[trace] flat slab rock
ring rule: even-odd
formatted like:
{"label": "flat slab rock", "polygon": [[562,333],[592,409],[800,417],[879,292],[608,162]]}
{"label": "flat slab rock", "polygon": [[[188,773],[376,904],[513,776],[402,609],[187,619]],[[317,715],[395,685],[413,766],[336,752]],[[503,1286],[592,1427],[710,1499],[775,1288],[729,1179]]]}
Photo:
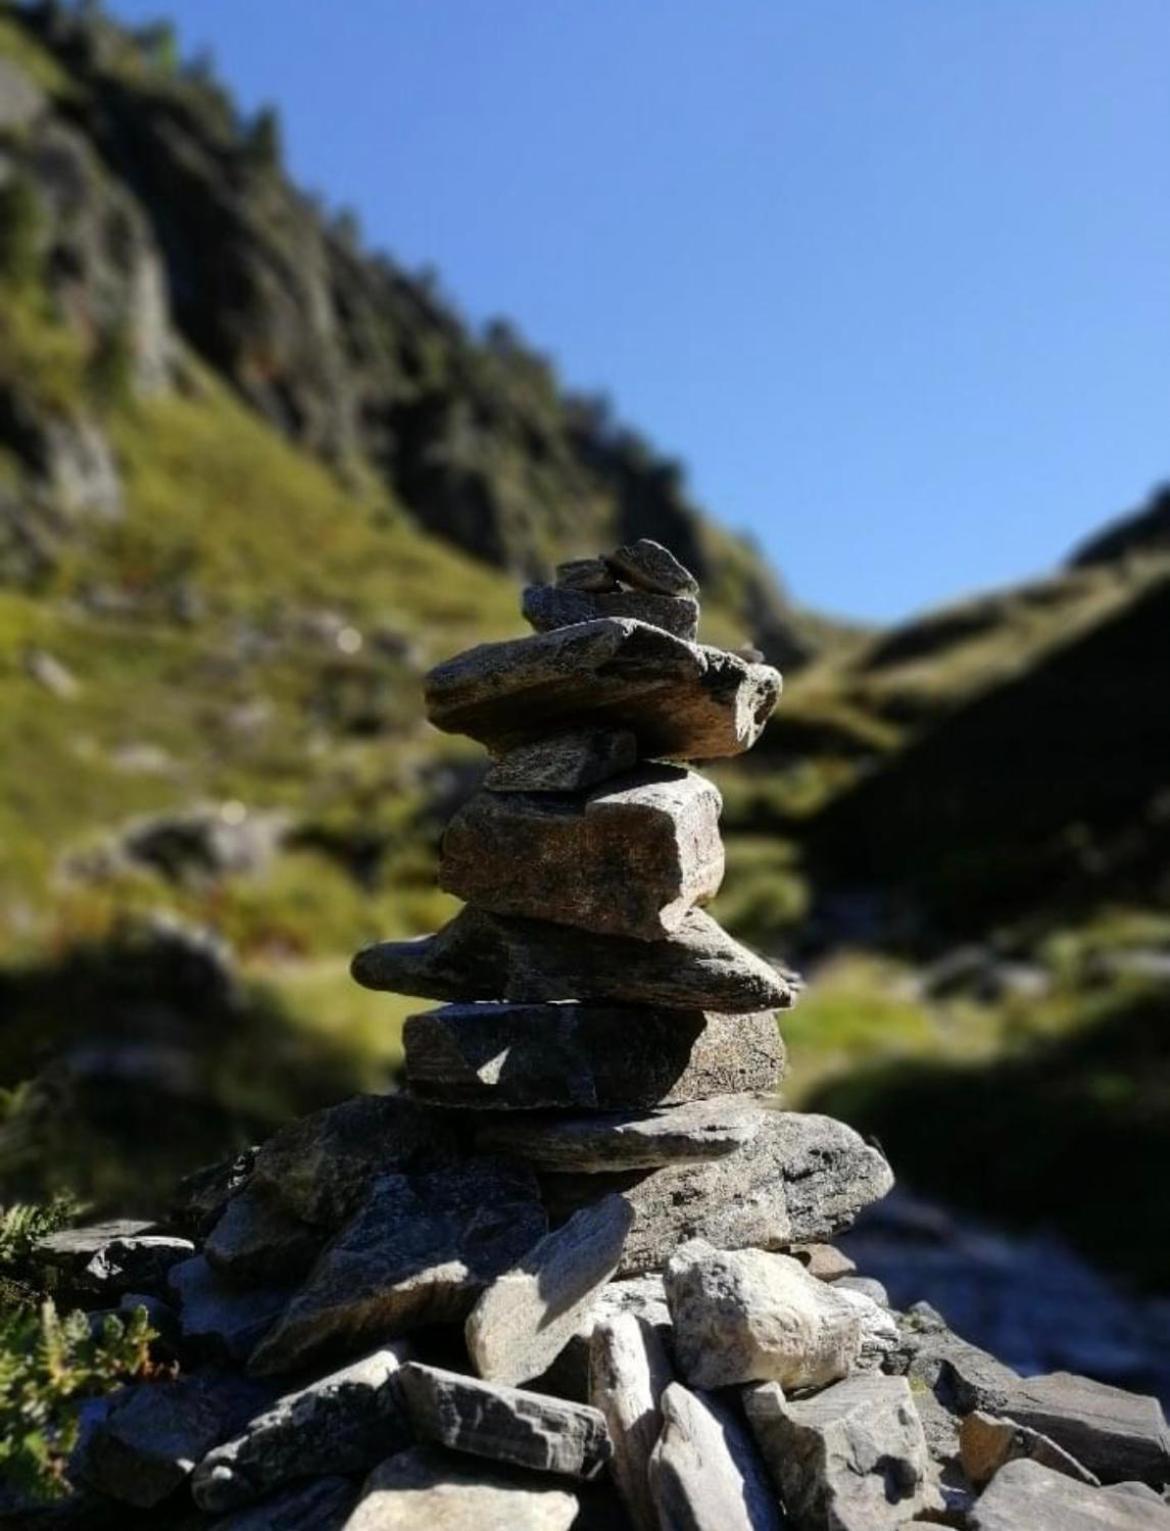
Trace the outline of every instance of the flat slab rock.
{"label": "flat slab rock", "polygon": [[1047,1436],[1107,1484],[1136,1479],[1159,1487],[1170,1480],[1170,1431],[1159,1401],[1066,1372],[1020,1380],[1008,1395],[1000,1413]]}
{"label": "flat slab rock", "polygon": [[504,917],[468,906],[436,934],[408,941],[378,943],[358,952],[351,965],[352,976],[364,987],[449,1001],[512,1000],[525,1002],[571,1000],[747,1014],[791,1005],[794,988],[780,972],[729,936],[703,910],[691,909],[671,937],[656,941],[584,932],[550,922]]}
{"label": "flat slab rock", "polygon": [[667,547],[652,539],[641,538],[632,543],[621,546],[612,553],[602,555],[602,562],[621,580],[639,589],[674,595],[697,595],[700,587],[694,576]]}
{"label": "flat slab rock", "polygon": [[664,630],[679,638],[689,641],[696,640],[700,613],[698,601],[691,596],[676,596],[641,590],[618,590],[607,592],[584,592],[556,586],[528,586],[523,593],[521,610],[524,617],[537,632],[547,632],[575,624],[605,618],[632,618]]}
{"label": "flat slab rock", "polygon": [[631,770],[637,763],[637,740],[630,730],[579,729],[556,734],[520,745],[500,756],[485,774],[485,789],[502,792],[578,792]]}
{"label": "flat slab rock", "polygon": [[467,1351],[478,1374],[484,1379],[515,1385],[544,1374],[573,1336],[599,1292],[616,1270],[634,1214],[622,1197],[612,1195],[579,1212],[532,1247],[517,1266],[497,1277],[483,1292],[465,1322]]}
{"label": "flat slab rock", "polygon": [[502,1111],[580,1107],[595,1110],[622,1110],[673,1105],[725,1095],[766,1094],[783,1078],[786,1057],[773,1012],[732,1016],[702,1011],[567,1004],[484,1004],[453,1005],[409,1017],[403,1030],[406,1076],[414,1096],[443,1105]]}
{"label": "flat slab rock", "polygon": [[761,1383],[744,1391],[745,1411],[760,1451],[794,1525],[831,1531],[894,1531],[920,1512],[941,1509],[941,1500],[922,1428],[906,1378],[869,1375],[839,1381],[808,1399],[789,1400],[777,1383]]}
{"label": "flat slab rock", "polygon": [[351,1473],[370,1469],[390,1451],[410,1444],[409,1430],[394,1379],[408,1352],[400,1341],[280,1398],[269,1408],[251,1418],[242,1433],[212,1449],[198,1464],[191,1483],[195,1503],[208,1512],[223,1512],[252,1502],[292,1481],[332,1473]]}
{"label": "flat slab rock", "polygon": [[374,1180],[357,1212],[326,1248],[305,1283],[251,1357],[250,1370],[262,1375],[291,1371],[322,1359],[348,1356],[431,1323],[461,1322],[485,1284],[515,1264],[548,1229],[531,1172],[517,1165],[485,1158],[468,1160],[455,1168],[416,1175],[386,1175]]}
{"label": "flat slab rock", "polygon": [[401,1371],[401,1387],[416,1433],[430,1443],[504,1463],[582,1480],[593,1479],[609,1461],[610,1446],[604,1418],[593,1408],[411,1362]]}
{"label": "flat slab rock", "polygon": [[1081,1484],[1034,1461],[1014,1461],[1003,1467],[972,1509],[969,1522],[973,1531],[1109,1531],[1170,1531],[1170,1508],[1153,1493],[1134,1492],[1132,1486],[1099,1488]]}
{"label": "flat slab rock", "polygon": [[674,1382],[661,1393],[662,1432],[649,1460],[650,1491],[657,1509],[661,1531],[782,1531],[783,1523],[775,1494],[758,1459],[749,1436],[726,1403],[714,1396],[690,1391]]}
{"label": "flat slab rock", "polygon": [[640,756],[694,759],[729,757],[751,749],[780,697],[780,674],[767,665],[750,663],[733,654],[687,642],[643,622],[624,618],[605,618],[515,640],[483,644],[436,667],[426,679],[426,716],[440,731],[470,735],[496,753],[541,736],[559,726],[626,727],[636,734]]}
{"label": "flat slab rock", "polygon": [[736,1151],[753,1138],[765,1119],[765,1110],[751,1097],[721,1097],[644,1113],[598,1113],[572,1116],[533,1114],[520,1117],[497,1117],[478,1129],[475,1140],[481,1151],[500,1153],[519,1158],[538,1169],[600,1173],[714,1159]]}
{"label": "flat slab rock", "polygon": [[169,1268],[193,1256],[196,1247],[190,1240],[157,1231],[155,1225],[145,1221],[125,1219],[61,1230],[37,1240],[36,1257],[57,1269],[71,1288],[96,1295],[118,1297],[128,1291],[158,1293],[164,1290]]}
{"label": "flat slab rock", "polygon": [[442,836],[438,882],[443,889],[494,913],[555,921],[588,931],[656,941],[676,931],[691,908],[715,896],[724,873],[724,852],[717,825],[723,801],[716,786],[684,768],[651,764],[576,796],[480,791],[453,818]]}
{"label": "flat slab rock", "polygon": [[398,1453],[375,1470],[365,1482],[358,1505],[344,1525],[344,1531],[568,1531],[576,1524],[580,1508],[576,1494],[552,1479],[494,1468],[426,1446]]}
{"label": "flat slab rock", "polygon": [[894,1180],[884,1157],[844,1124],[820,1115],[769,1110],[755,1136],[741,1149],[716,1161],[614,1175],[546,1174],[541,1177],[542,1192],[554,1221],[606,1190],[621,1190],[635,1210],[635,1222],[626,1244],[620,1276],[662,1269],[680,1245],[691,1238],[703,1238],[718,1249],[782,1249],[792,1243],[825,1240],[846,1227],[861,1208],[886,1194]]}

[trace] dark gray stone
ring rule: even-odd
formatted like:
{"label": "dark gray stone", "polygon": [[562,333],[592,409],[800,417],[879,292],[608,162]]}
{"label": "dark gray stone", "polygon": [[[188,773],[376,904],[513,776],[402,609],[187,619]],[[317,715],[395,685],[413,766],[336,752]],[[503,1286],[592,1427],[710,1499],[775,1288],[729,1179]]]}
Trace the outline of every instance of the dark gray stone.
{"label": "dark gray stone", "polygon": [[699,585],[695,578],[667,547],[649,538],[641,538],[631,544],[621,546],[612,553],[603,556],[603,562],[622,581],[639,589],[671,595],[698,595]]}
{"label": "dark gray stone", "polygon": [[1159,1401],[1064,1372],[1017,1381],[1005,1401],[1000,1413],[1047,1436],[1107,1484],[1131,1479],[1158,1486],[1170,1481],[1170,1432]]}
{"label": "dark gray stone", "polygon": [[421,1447],[397,1454],[374,1471],[363,1486],[361,1498],[343,1531],[572,1531],[580,1531],[578,1495],[554,1479],[494,1466],[432,1447]]}
{"label": "dark gray stone", "polygon": [[351,965],[354,978],[366,987],[445,1000],[576,1000],[743,1013],[785,1007],[792,1003],[793,989],[782,974],[731,938],[703,910],[691,909],[674,935],[655,942],[614,935],[600,936],[549,922],[502,917],[468,906],[436,934],[410,941],[378,943],[359,952]]}
{"label": "dark gray stone", "polygon": [[603,1416],[593,1408],[411,1362],[401,1369],[401,1386],[415,1430],[424,1440],[458,1451],[517,1466],[585,1480],[595,1477],[610,1459],[610,1445]]}
{"label": "dark gray stone", "polygon": [[605,618],[631,618],[659,628],[687,641],[696,640],[700,613],[699,604],[693,597],[665,595],[646,591],[617,591],[609,593],[588,593],[555,586],[527,586],[522,597],[522,614],[537,632],[547,632],[575,624]]}
{"label": "dark gray stone", "polygon": [[724,872],[724,854],[717,821],[723,804],[717,788],[695,772],[676,767],[650,764],[578,796],[480,791],[450,821],[441,842],[439,883],[445,890],[497,914],[549,920],[594,932],[656,941],[677,931],[691,906],[707,902],[718,891]]}
{"label": "dark gray stone", "polygon": [[498,1116],[478,1129],[476,1141],[481,1151],[502,1153],[522,1159],[540,1170],[597,1173],[716,1159],[738,1150],[751,1140],[764,1122],[765,1112],[750,1096],[712,1098],[644,1113],[596,1113],[572,1116],[535,1114]]}
{"label": "dark gray stone", "polygon": [[405,1067],[412,1094],[443,1105],[495,1110],[582,1107],[601,1110],[623,1110],[679,1104],[726,1094],[770,1092],[784,1075],[785,1054],[773,1012],[730,1016],[704,1011],[566,1004],[486,1004],[453,1005],[409,1017],[404,1030]]}
{"label": "dark gray stone", "polygon": [[204,1255],[214,1270],[233,1286],[259,1286],[288,1282],[306,1273],[316,1258],[328,1234],[322,1228],[312,1226],[284,1211],[269,1194],[258,1185],[245,1188],[228,1203],[204,1244]]}
{"label": "dark gray stone", "polygon": [[631,619],[605,618],[519,639],[481,645],[438,666],[426,679],[426,707],[429,720],[443,732],[467,734],[497,753],[564,727],[596,726],[629,728],[637,736],[640,756],[685,759],[719,758],[739,754],[753,746],[780,696],[780,674],[767,665],[751,664],[732,654],[680,640],[658,628]]}
{"label": "dark gray stone", "polygon": [[158,1294],[166,1289],[167,1274],[173,1266],[191,1258],[195,1251],[191,1240],[155,1231],[154,1224],[133,1220],[121,1220],[63,1230],[43,1237],[36,1243],[35,1257],[56,1269],[69,1289],[115,1299],[128,1290]]}
{"label": "dark gray stone", "polygon": [[231,1197],[244,1188],[251,1174],[257,1152],[256,1147],[249,1147],[233,1157],[197,1169],[180,1181],[169,1215],[170,1222],[183,1233],[195,1239],[203,1239],[218,1220]]}
{"label": "dark gray stone", "polygon": [[601,557],[565,561],[557,565],[555,571],[555,583],[560,589],[594,592],[618,590],[618,580]]}
{"label": "dark gray stone", "polygon": [[515,747],[496,760],[484,778],[485,789],[502,792],[574,792],[581,791],[631,770],[637,764],[637,740],[629,730],[580,729],[555,735]]}
{"label": "dark gray stone", "polygon": [[1030,1460],[1017,1460],[1003,1467],[972,1509],[968,1523],[972,1531],[1094,1531],[1170,1531],[1170,1506],[1120,1490],[1087,1486]]}
{"label": "dark gray stone", "polygon": [[411,1176],[386,1174],[373,1182],[361,1207],[326,1249],[281,1318],[250,1359],[251,1370],[263,1374],[291,1371],[322,1359],[349,1355],[427,1324],[462,1321],[484,1285],[515,1264],[548,1229],[531,1173],[519,1166],[489,1159],[472,1159],[454,1168]]}
{"label": "dark gray stone", "polygon": [[171,1268],[168,1284],[180,1303],[180,1322],[183,1338],[212,1358],[239,1361],[244,1360],[284,1310],[291,1296],[289,1288],[266,1287],[243,1290],[233,1288],[217,1275],[202,1255]]}
{"label": "dark gray stone", "polygon": [[359,1490],[348,1478],[328,1475],[307,1483],[295,1484],[259,1503],[217,1518],[207,1526],[207,1531],[343,1531],[357,1502]]}
{"label": "dark gray stone", "polygon": [[649,1480],[662,1531],[782,1531],[783,1522],[775,1494],[767,1480],[748,1435],[724,1400],[671,1383],[660,1396],[663,1430],[650,1458]]}

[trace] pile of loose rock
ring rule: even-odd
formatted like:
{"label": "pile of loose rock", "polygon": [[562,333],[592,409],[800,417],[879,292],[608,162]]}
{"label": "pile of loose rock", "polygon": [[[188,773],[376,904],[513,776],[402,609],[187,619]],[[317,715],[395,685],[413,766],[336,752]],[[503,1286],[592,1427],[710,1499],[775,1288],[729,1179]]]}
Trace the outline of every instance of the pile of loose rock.
{"label": "pile of loose rock", "polygon": [[363,950],[353,964],[360,983],[444,1002],[406,1022],[404,1093],[356,1098],[288,1126],[260,1148],[188,1181],[171,1225],[75,1230],[44,1241],[65,1285],[96,1307],[147,1304],[178,1375],[128,1388],[93,1410],[76,1463],[75,1523],[285,1531],[538,1531],[589,1526],[656,1531],[872,1531],[924,1522],[983,1530],[1169,1527],[1170,1440],[1157,1402],[1066,1375],[1024,1379],[952,1334],[929,1308],[898,1315],[827,1241],[892,1184],[884,1158],[840,1122],[778,1109],[771,1098],[785,1062],[774,1015],[793,1000],[793,980],[731,939],[702,909],[723,878],[719,791],[680,761],[735,755],[753,745],[778,698],[781,678],[766,665],[696,644],[697,585],[666,549],[644,542],[561,568],[557,584],[524,593],[533,636],[479,647],[437,668],[426,682],[430,721],[485,743],[494,758],[481,790],[456,814],[443,839],[439,882],[467,906],[436,936]]}

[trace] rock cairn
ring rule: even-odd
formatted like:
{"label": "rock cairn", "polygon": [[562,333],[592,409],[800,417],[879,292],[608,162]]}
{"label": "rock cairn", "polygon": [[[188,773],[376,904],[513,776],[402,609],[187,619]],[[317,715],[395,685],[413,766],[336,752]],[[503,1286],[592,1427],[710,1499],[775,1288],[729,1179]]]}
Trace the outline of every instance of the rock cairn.
{"label": "rock cairn", "polygon": [[892,1184],[884,1158],[841,1123],[776,1107],[784,1056],[775,1017],[793,1001],[793,979],[730,938],[703,909],[723,879],[719,791],[684,762],[736,755],[754,744],[780,695],[780,676],[765,664],[697,644],[697,583],[665,548],[648,541],[560,567],[556,584],[526,590],[522,607],[535,635],[476,648],[436,668],[425,688],[430,722],[486,744],[493,763],[442,839],[439,882],[467,904],[438,934],[361,951],[353,972],[363,985],[443,1002],[407,1020],[403,1093],[355,1098],[290,1125],[261,1147],[187,1181],[170,1225],[123,1224],[56,1235],[41,1250],[90,1307],[148,1305],[178,1376],[125,1389],[93,1412],[75,1463],[77,1524],[111,1525],[131,1505],[151,1524],[232,1531],[550,1531],[584,1526],[652,1531],[878,1531],[919,1523],[999,1529],[1170,1528],[1159,1489],[1170,1475],[1170,1441],[1156,1402],[1062,1375],[1025,1380],[955,1336],[929,1308],[898,1315],[827,1241]]}

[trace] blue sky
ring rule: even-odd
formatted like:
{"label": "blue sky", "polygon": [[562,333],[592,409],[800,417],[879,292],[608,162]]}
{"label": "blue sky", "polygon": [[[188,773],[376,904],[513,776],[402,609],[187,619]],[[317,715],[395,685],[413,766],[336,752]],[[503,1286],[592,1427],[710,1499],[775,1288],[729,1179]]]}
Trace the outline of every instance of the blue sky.
{"label": "blue sky", "polygon": [[752,530],[802,602],[879,620],[1052,566],[1076,541],[1170,475],[1170,87],[1170,6],[1163,0],[351,0],[115,0],[110,9],[133,22],[171,14],[187,47],[207,44],[246,107],[271,99],[282,108],[290,167],[300,181],[359,211],[368,242],[439,271],[444,288],[472,320],[506,313],[578,386],[606,390],[623,415],[687,464],[697,498],[730,526]]}

